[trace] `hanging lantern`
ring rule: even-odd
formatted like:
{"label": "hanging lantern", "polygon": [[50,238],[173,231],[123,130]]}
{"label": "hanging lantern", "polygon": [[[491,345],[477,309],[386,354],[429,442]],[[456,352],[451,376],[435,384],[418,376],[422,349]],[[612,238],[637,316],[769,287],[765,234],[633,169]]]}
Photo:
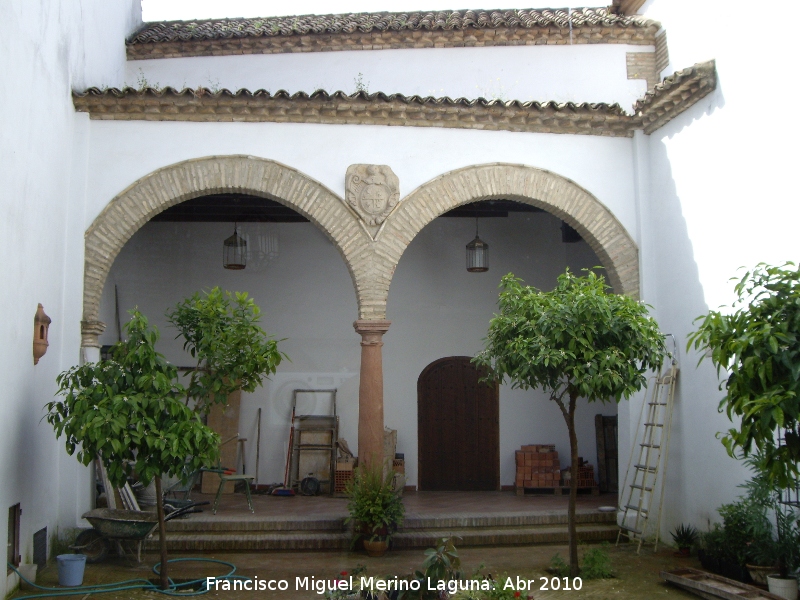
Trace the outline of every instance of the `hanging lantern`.
{"label": "hanging lantern", "polygon": [[247,250],[247,242],[238,234],[236,225],[235,224],[234,234],[225,240],[223,244],[223,268],[233,270],[241,270],[245,268],[247,260],[246,256]]}
{"label": "hanging lantern", "polygon": [[485,272],[489,270],[489,246],[478,237],[478,223],[476,217],[476,236],[466,247],[466,266],[468,272]]}

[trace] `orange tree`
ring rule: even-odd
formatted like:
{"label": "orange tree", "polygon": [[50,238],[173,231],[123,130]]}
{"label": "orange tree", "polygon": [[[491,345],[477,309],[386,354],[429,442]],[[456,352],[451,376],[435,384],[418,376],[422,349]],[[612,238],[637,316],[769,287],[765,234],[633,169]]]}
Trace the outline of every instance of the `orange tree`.
{"label": "orange tree", "polygon": [[628,296],[610,293],[603,277],[591,272],[580,278],[568,271],[559,276],[555,289],[546,293],[524,284],[510,273],[501,279],[498,312],[491,320],[484,349],[474,360],[490,369],[491,377],[501,382],[508,378],[514,388],[528,389],[540,387],[550,394],[550,399],[558,405],[568,428],[571,459],[570,493],[568,513],[570,576],[579,575],[575,515],[578,474],[578,442],[575,427],[575,412],[578,398],[604,402],[626,399],[646,385],[646,373],[661,366],[666,350],[663,337],[645,305]]}
{"label": "orange tree", "polygon": [[[800,477],[800,267],[790,262],[778,267],[760,264],[743,276],[735,286],[736,300],[731,313],[712,311],[698,318],[699,329],[689,336],[688,347],[708,351],[718,374],[725,372],[727,376],[719,386],[726,394],[718,406],[735,425],[720,437],[730,456],[758,457],[757,466],[778,489],[795,488]],[[782,440],[777,439],[782,431]]]}
{"label": "orange tree", "polygon": [[168,569],[161,482],[161,475],[184,476],[185,469],[192,471],[204,466],[211,466],[217,461],[219,437],[201,422],[199,414],[180,401],[185,392],[178,382],[176,369],[154,350],[159,331],[149,329],[147,319],[135,309],[126,328],[128,339],[112,346],[110,359],[74,367],[60,374],[57,379],[61,399],[48,402],[46,419],[54,427],[57,437],[66,437],[66,450],[72,456],[75,452],[81,464],[88,465],[95,459],[100,459],[106,467],[111,485],[123,486],[129,476],[135,475],[145,485],[155,480],[161,552],[161,585],[166,589],[168,582]]}
{"label": "orange tree", "polygon": [[167,313],[167,317],[184,341],[184,348],[197,362],[197,367],[191,372],[186,392],[187,404],[190,398],[195,399],[195,408],[202,413],[207,413],[213,404],[226,404],[231,393],[238,390],[253,392],[265,379],[276,372],[276,368],[286,356],[277,349],[278,341],[270,338],[259,325],[260,309],[246,292],[223,292],[218,286],[208,292],[195,294],[179,303]]}

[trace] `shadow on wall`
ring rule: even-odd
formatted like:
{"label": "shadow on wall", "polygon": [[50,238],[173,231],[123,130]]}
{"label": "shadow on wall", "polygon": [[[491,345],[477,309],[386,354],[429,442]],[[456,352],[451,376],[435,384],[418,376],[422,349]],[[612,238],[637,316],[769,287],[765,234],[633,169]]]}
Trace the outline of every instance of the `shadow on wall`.
{"label": "shadow on wall", "polygon": [[[687,334],[694,330],[693,320],[709,310],[696,257],[697,246],[705,241],[691,236],[685,213],[685,200],[679,193],[670,159],[668,142],[682,136],[691,136],[696,133],[689,125],[710,118],[716,110],[724,106],[723,91],[719,88],[649,138],[650,184],[645,220],[647,242],[643,267],[647,301],[654,306],[654,314],[664,332],[673,334],[677,340],[681,369],[677,384],[665,495],[662,534],[681,522],[688,522],[705,531],[718,518],[716,507],[740,494],[736,487],[746,479],[746,470],[736,461],[728,457],[721,443],[713,437],[715,433],[729,428],[731,422],[716,409],[723,394],[718,388],[719,380],[715,370],[708,359],[698,365],[699,353],[686,351]],[[630,407],[631,418],[635,419],[641,405],[632,403]],[[681,182],[685,190],[688,183]],[[703,165],[696,165],[699,172]]]}

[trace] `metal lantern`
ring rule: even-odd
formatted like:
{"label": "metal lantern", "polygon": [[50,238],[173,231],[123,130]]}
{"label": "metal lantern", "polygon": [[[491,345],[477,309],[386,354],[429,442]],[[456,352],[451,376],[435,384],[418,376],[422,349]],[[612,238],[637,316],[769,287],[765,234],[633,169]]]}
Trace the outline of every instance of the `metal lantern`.
{"label": "metal lantern", "polygon": [[479,238],[478,231],[478,223],[476,217],[476,236],[466,247],[466,266],[468,272],[485,272],[489,270],[489,246]]}
{"label": "metal lantern", "polygon": [[234,234],[225,240],[223,244],[223,268],[233,270],[241,270],[246,267],[247,259],[246,255],[247,251],[247,242],[238,234],[236,225],[235,224]]}

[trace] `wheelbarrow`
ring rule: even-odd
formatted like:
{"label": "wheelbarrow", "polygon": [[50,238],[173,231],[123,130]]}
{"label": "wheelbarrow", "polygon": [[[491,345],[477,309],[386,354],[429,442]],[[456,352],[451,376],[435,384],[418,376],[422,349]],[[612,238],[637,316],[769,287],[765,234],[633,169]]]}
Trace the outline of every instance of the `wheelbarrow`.
{"label": "wheelbarrow", "polygon": [[[141,563],[141,552],[142,542],[150,536],[158,526],[158,518],[156,513],[148,512],[101,508],[86,512],[81,516],[89,521],[92,527],[81,532],[77,537],[74,544],[69,547],[73,550],[86,556],[86,563],[96,563],[101,561],[107,556],[112,543],[116,543],[118,550],[124,555],[123,541],[137,542],[137,560]],[[197,506],[210,504],[206,502],[193,503],[175,510],[165,516],[165,521],[184,515],[202,511]]]}

